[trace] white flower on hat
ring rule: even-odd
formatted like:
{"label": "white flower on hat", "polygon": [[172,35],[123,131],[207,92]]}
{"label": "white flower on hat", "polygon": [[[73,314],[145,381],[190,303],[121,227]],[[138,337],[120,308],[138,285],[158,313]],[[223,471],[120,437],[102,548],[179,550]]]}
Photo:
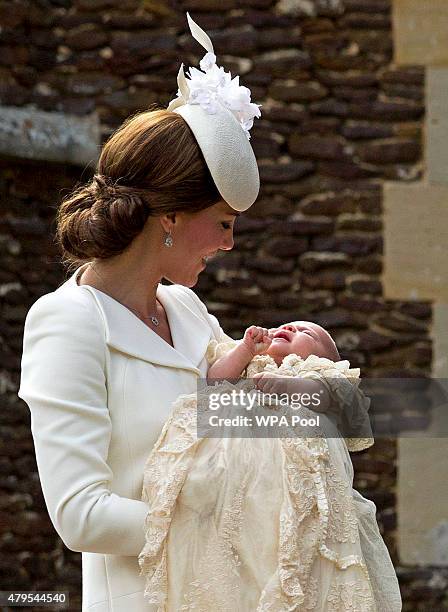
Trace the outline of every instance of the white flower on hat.
{"label": "white flower on hat", "polygon": [[220,104],[231,111],[242,127],[248,139],[250,139],[249,131],[253,125],[253,118],[261,116],[260,106],[251,102],[251,92],[247,87],[239,85],[239,76],[231,77],[231,73],[216,65],[216,58],[210,38],[191,18],[187,12],[187,17],[193,37],[208,51],[199,63],[201,71],[191,66],[188,73],[188,79],[185,78],[182,64],[178,77],[179,88],[177,94],[177,98],[171,101],[168,109],[174,109],[178,104],[179,99],[185,104],[199,104],[207,113],[216,114]]}
{"label": "white flower on hat", "polygon": [[212,52],[207,52],[204,56],[200,62],[200,67],[202,71],[206,72],[212,68],[216,63],[216,55]]}

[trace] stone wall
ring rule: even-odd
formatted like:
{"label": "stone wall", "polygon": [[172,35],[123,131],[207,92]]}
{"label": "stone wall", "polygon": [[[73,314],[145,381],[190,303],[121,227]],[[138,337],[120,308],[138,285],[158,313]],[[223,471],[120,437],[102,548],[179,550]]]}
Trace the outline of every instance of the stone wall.
{"label": "stone wall", "polygon": [[[236,222],[235,249],[210,263],[195,288],[228,333],[236,337],[250,324],[270,325],[305,317],[325,326],[335,338],[341,354],[366,376],[430,373],[432,308],[430,302],[386,300],[382,289],[382,183],[387,180],[410,182],[421,178],[424,73],[422,67],[394,67],[390,2],[386,0],[194,0],[163,2],[155,0],[20,0],[0,3],[0,99],[2,105],[79,115],[98,114],[103,141],[129,114],[147,108],[153,101],[165,106],[176,93],[176,77],[180,62],[197,67],[203,51],[187,31],[185,10],[211,35],[220,66],[240,75],[240,82],[252,89],[252,100],[262,105],[262,120],[255,120],[251,141],[259,162],[262,186],[258,202]],[[77,182],[88,180],[91,170],[12,156],[0,158],[0,271],[1,517],[0,564],[2,589],[70,589],[73,609],[80,609],[80,555],[65,549],[49,521],[39,485],[26,405],[17,398],[23,321],[29,307],[40,295],[51,291],[65,279],[53,241],[55,211],[62,196]],[[448,579],[447,569],[400,566],[396,545],[396,443],[380,438],[372,448],[352,456],[358,489],[377,504],[379,524],[400,576],[405,610],[448,609],[443,599]]]}

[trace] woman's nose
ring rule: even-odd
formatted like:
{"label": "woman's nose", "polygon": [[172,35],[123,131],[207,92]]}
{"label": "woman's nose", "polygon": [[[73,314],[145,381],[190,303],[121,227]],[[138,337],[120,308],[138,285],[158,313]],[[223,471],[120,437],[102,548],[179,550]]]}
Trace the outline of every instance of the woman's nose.
{"label": "woman's nose", "polygon": [[232,235],[228,237],[225,238],[221,246],[219,247],[223,250],[230,250],[232,249],[234,245],[234,240],[233,233],[232,231]]}

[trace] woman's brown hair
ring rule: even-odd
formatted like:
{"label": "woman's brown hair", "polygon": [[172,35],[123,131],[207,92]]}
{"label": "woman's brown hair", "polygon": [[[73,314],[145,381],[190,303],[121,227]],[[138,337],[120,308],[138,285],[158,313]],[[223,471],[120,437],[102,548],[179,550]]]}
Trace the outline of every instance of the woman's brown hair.
{"label": "woman's brown hair", "polygon": [[222,198],[214,183],[196,140],[188,125],[179,114],[162,109],[156,109],[142,112],[130,117],[111,135],[102,148],[95,175],[88,184],[74,189],[61,203],[56,214],[56,241],[62,252],[63,263],[71,269],[95,258],[103,259],[120,254],[142,230],[149,216],[158,216],[177,211],[197,212],[216,204]]}

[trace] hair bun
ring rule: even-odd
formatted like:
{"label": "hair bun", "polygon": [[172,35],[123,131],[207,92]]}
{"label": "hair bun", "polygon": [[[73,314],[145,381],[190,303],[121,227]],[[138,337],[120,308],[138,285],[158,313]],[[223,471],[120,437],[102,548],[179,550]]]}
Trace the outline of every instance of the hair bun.
{"label": "hair bun", "polygon": [[125,202],[133,206],[138,205],[148,209],[146,213],[150,213],[147,201],[148,196],[150,192],[148,189],[140,189],[134,186],[120,185],[111,178],[102,174],[96,173],[93,177],[90,184],[90,190],[95,200],[111,200]]}
{"label": "hair bun", "polygon": [[121,254],[144,229],[149,216],[155,217],[170,213],[185,211],[193,213],[212,206],[222,199],[214,183],[198,145],[188,125],[181,116],[165,109],[142,112],[128,119],[104,144],[94,173],[89,182],[76,188],[62,201],[57,213],[57,242],[61,249],[65,263],[79,265],[94,258],[106,259]]}
{"label": "hair bun", "polygon": [[92,192],[95,197],[99,197],[107,195],[113,195],[113,192],[116,191],[118,186],[114,184],[113,180],[109,177],[105,176],[101,174],[94,174],[94,175],[91,181],[91,188]]}

